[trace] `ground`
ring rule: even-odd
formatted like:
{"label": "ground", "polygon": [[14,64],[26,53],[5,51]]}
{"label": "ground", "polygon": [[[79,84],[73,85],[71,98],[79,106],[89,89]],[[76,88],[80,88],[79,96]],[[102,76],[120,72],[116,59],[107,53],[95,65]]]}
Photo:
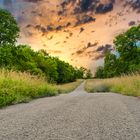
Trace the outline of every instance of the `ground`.
{"label": "ground", "polygon": [[26,104],[21,104],[8,107],[0,110],[0,140],[140,140],[140,99],[135,97],[130,97],[117,94],[113,93],[86,93],[84,90],[84,83],[82,83],[76,90],[69,94],[62,95],[55,97],[53,97],[38,99]]}

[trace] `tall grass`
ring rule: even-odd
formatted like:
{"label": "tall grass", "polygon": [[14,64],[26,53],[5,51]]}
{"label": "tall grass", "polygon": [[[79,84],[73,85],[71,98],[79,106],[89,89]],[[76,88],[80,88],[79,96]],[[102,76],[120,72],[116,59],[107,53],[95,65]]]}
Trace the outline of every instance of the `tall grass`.
{"label": "tall grass", "polygon": [[56,85],[56,89],[57,88],[59,93],[68,93],[76,89],[83,81],[84,80],[80,79],[74,82],[69,83],[60,85]]}
{"label": "tall grass", "polygon": [[16,72],[14,71],[10,71],[2,69],[0,71],[0,107],[12,104],[20,103],[23,102],[27,102],[32,99],[35,98],[47,96],[52,96],[57,95],[58,91],[57,90],[54,86],[47,83],[45,79],[37,77],[38,76],[33,76],[27,73]]}
{"label": "tall grass", "polygon": [[33,99],[42,97],[53,96],[57,95],[61,93],[67,93],[73,91],[82,81],[83,80],[78,80],[75,82],[70,83],[61,85],[49,84],[44,78],[40,77],[34,76],[28,73],[17,72],[10,70],[0,69],[0,107],[6,106],[8,105],[26,102],[28,102]]}
{"label": "tall grass", "polygon": [[86,85],[85,83],[85,87],[86,91],[91,92],[114,92],[130,96],[140,96],[140,74],[131,74],[131,75],[118,77],[118,78],[105,79],[101,79],[87,80]]}

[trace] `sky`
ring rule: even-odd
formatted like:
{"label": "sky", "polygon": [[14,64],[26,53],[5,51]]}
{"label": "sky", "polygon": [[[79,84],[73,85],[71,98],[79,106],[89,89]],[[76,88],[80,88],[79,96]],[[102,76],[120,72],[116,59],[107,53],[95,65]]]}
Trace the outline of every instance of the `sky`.
{"label": "sky", "polygon": [[[96,69],[94,68],[100,65],[103,65],[104,52],[106,44],[113,45],[113,41],[115,36],[125,31],[130,28],[129,22],[133,21],[138,25],[140,22],[140,14],[135,10],[129,6],[129,5],[125,7],[123,2],[125,2],[128,0],[117,0],[112,10],[106,13],[98,14],[95,15],[93,12],[89,11],[90,12],[75,15],[70,13],[73,13],[74,9],[73,10],[74,5],[70,4],[65,7],[64,11],[61,11],[64,14],[61,16],[57,16],[60,9],[62,10],[62,7],[58,6],[61,0],[43,0],[46,2],[40,2],[36,4],[31,2],[26,2],[23,0],[11,0],[12,3],[12,5],[7,4],[6,8],[10,10],[13,14],[18,22],[21,30],[20,38],[18,39],[18,43],[25,44],[29,44],[34,50],[45,49],[50,55],[58,57],[63,60],[73,65],[78,66],[83,66],[87,68]],[[92,17],[96,19],[96,20],[85,24],[81,24],[77,26],[74,26],[78,23],[83,22],[83,19],[87,18],[88,19]],[[56,30],[48,32],[47,28],[48,26],[54,29],[61,26],[62,30],[56,31]],[[3,7],[4,1],[0,0],[0,6]],[[68,27],[64,28],[68,23],[72,24]],[[120,56],[115,51],[115,55]],[[10,0],[5,0],[5,1],[9,2]],[[104,1],[110,1],[108,0],[101,0]],[[140,43],[136,43],[140,46]],[[102,51],[96,51],[100,49]],[[81,19],[81,21],[78,20]]]}

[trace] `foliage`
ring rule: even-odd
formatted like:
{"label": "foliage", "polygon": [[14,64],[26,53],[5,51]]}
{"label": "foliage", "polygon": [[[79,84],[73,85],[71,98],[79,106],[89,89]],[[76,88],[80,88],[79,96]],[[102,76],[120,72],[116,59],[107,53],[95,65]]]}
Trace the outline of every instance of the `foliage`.
{"label": "foliage", "polygon": [[5,45],[5,46],[0,48],[0,67],[3,67],[9,69],[16,69],[14,70],[25,72],[23,71],[29,72],[32,74],[46,77],[49,82],[63,83],[72,82],[74,81],[78,78],[83,78],[83,73],[82,69],[79,69],[75,68],[67,63],[66,63],[62,61],[57,58],[52,57],[47,54],[43,53],[40,51],[36,52],[32,50],[29,46],[23,45],[16,46],[12,45]]}
{"label": "foliage", "polygon": [[38,98],[50,96],[55,96],[61,93],[65,93],[73,91],[75,88],[81,84],[82,80],[78,80],[74,82],[66,84],[57,85],[53,84],[50,84],[42,77],[31,75],[30,73],[24,72],[17,72],[12,70],[0,69],[0,108],[8,105],[26,102],[28,102],[33,99]]}
{"label": "foliage", "polygon": [[101,79],[87,80],[85,86],[86,91],[90,92],[88,93],[101,92],[114,92],[130,96],[140,96],[140,74],[133,74],[129,75],[125,75],[120,77],[114,78],[105,79]]}
{"label": "foliage", "polygon": [[90,70],[88,70],[87,69],[85,78],[87,79],[91,79],[92,78],[92,74]]}
{"label": "foliage", "polygon": [[68,93],[76,89],[76,88],[84,81],[80,79],[74,82],[63,84],[56,85],[57,90],[58,88],[58,93]]}
{"label": "foliage", "polygon": [[95,77],[102,78],[104,78],[104,67],[100,66],[101,67],[98,67],[96,72]]}
{"label": "foliage", "polygon": [[104,67],[101,68],[101,67],[97,69],[96,76],[98,78],[108,78],[121,75],[124,74],[128,74],[133,72],[138,71],[140,70],[140,49],[137,45],[137,41],[138,43],[140,40],[140,25],[133,27],[127,31],[117,36],[114,41],[116,51],[121,55],[118,57],[114,54],[108,53],[106,54]]}
{"label": "foliage", "polygon": [[49,96],[53,96],[58,94],[58,92],[57,88],[52,85],[48,84],[46,80],[40,77],[34,76],[27,73],[16,72],[11,70],[0,69],[0,107],[8,105],[13,104],[24,102],[27,102],[31,100],[32,99],[40,97]]}
{"label": "foliage", "polygon": [[0,46],[3,46],[5,44],[14,44],[16,41],[16,39],[19,35],[19,27],[17,25],[16,21],[12,15],[7,11],[2,9],[0,9]]}
{"label": "foliage", "polygon": [[47,54],[45,50],[41,50],[37,52],[33,51],[30,47],[30,46],[25,45],[21,45],[15,46],[16,38],[17,38],[19,34],[19,29],[17,25],[16,21],[11,14],[7,11],[0,9],[0,58],[0,67],[3,68],[9,69],[13,69],[17,71],[25,72],[25,71],[30,73],[34,75],[38,75],[44,77],[46,77],[49,82],[63,83],[72,82],[76,80],[78,78],[83,78],[84,72],[82,68],[78,69],[79,68],[75,68],[69,64],[62,61],[57,58],[52,57]]}

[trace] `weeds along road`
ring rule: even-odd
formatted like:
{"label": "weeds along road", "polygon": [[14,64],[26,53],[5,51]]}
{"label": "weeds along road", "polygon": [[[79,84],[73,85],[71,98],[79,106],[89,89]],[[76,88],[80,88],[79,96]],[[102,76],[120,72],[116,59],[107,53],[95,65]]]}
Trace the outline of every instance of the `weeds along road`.
{"label": "weeds along road", "polygon": [[105,93],[89,94],[84,91],[84,83],[73,92],[69,94],[65,95],[61,95],[56,97],[44,98],[36,100],[26,104],[21,104],[8,107],[0,110],[0,140],[140,140],[140,99],[133,97],[129,97],[117,94],[109,93]]}

